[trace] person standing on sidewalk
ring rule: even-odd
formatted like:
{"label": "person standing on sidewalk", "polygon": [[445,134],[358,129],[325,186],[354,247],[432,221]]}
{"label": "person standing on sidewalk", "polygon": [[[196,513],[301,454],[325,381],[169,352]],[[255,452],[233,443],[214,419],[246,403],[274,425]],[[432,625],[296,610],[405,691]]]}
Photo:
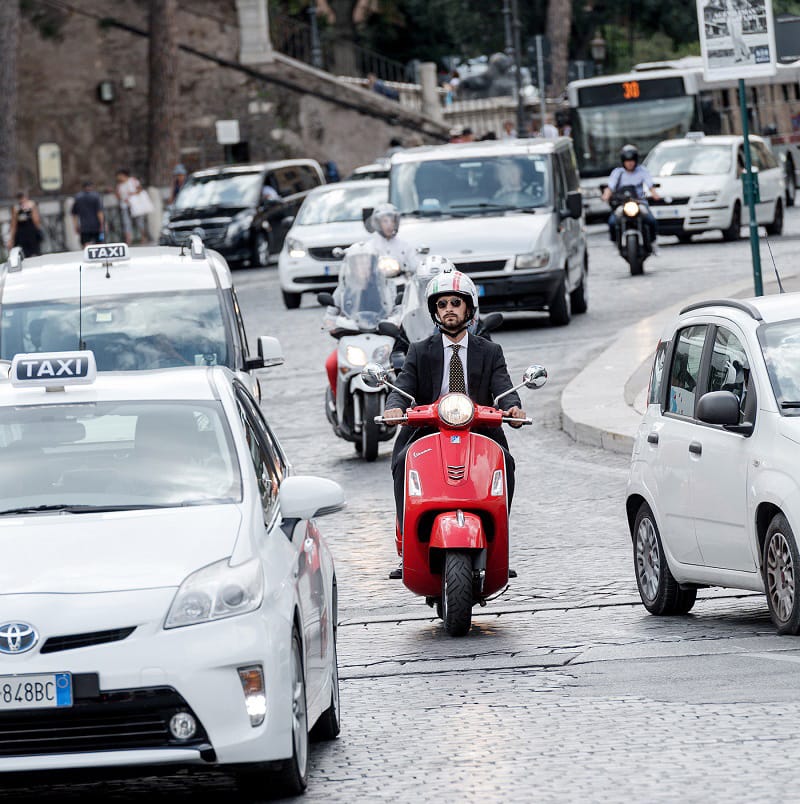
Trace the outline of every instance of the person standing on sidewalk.
{"label": "person standing on sidewalk", "polygon": [[76,195],[72,205],[71,214],[73,218],[76,233],[79,237],[81,245],[94,244],[104,242],[105,218],[102,199],[99,193],[95,191],[92,180],[85,180],[82,186],[82,190]]}
{"label": "person standing on sidewalk", "polygon": [[146,223],[147,213],[137,212],[135,205],[135,199],[141,199],[152,206],[148,198],[143,200],[142,196],[146,194],[139,180],[133,176],[127,168],[119,168],[116,174],[116,194],[119,201],[122,225],[125,241],[130,246],[135,231],[141,243],[149,242],[149,237]]}
{"label": "person standing on sidewalk", "polygon": [[41,252],[42,231],[40,214],[36,202],[29,198],[26,191],[17,192],[17,203],[12,209],[10,232],[7,245],[9,249],[16,246],[21,247],[25,257],[39,256]]}

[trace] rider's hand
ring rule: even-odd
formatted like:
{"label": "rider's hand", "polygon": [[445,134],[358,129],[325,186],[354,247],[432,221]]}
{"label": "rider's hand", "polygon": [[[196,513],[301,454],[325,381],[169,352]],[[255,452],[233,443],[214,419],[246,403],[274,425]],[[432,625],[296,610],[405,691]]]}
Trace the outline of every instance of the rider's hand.
{"label": "rider's hand", "polygon": [[401,408],[393,408],[384,410],[383,415],[384,419],[397,419],[402,418],[404,414]]}
{"label": "rider's hand", "polygon": [[[526,415],[523,410],[516,406],[513,406],[503,413],[505,416],[517,419],[525,419]],[[514,428],[518,428],[522,426],[522,422],[516,423],[512,422],[508,422],[509,425]]]}

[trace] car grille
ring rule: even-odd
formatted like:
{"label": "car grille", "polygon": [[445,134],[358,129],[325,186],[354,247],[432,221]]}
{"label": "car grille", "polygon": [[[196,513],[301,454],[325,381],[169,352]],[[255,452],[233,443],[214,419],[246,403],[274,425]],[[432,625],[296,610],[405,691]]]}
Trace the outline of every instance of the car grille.
{"label": "car grille", "polygon": [[314,247],[308,249],[309,254],[312,258],[323,261],[341,261],[344,255],[334,256],[333,251],[338,248],[344,250],[349,247],[350,244],[343,244],[338,246]]}
{"label": "car grille", "polygon": [[222,244],[225,238],[227,228],[227,224],[203,225],[193,224],[188,226],[175,226],[170,231],[170,236],[172,244],[179,245],[185,241],[189,236],[197,231],[198,235],[202,229],[201,238],[205,245],[212,247]]}
{"label": "car grille", "polygon": [[173,747],[199,747],[210,752],[207,735],[198,719],[198,732],[191,740],[178,741],[171,737],[168,726],[170,718],[178,711],[192,712],[182,697],[173,688],[165,687],[107,692],[98,692],[89,698],[77,698],[79,676],[73,676],[76,695],[74,705],[69,708],[20,711],[0,714],[0,756],[24,756],[93,751],[105,751]]}
{"label": "car grille", "polygon": [[660,199],[648,199],[648,204],[651,206],[671,206],[689,204],[690,196],[683,197],[671,196],[669,203],[662,198]]}
{"label": "car grille", "polygon": [[447,469],[448,479],[456,481],[464,479],[466,473],[464,464],[460,466],[448,466]]}
{"label": "car grille", "polygon": [[492,260],[488,261],[467,262],[459,263],[455,263],[456,269],[462,273],[495,272],[504,270],[506,264],[506,260]]}
{"label": "car grille", "polygon": [[103,644],[122,640],[128,637],[136,628],[130,627],[90,633],[51,637],[46,640],[40,651],[43,654]]}

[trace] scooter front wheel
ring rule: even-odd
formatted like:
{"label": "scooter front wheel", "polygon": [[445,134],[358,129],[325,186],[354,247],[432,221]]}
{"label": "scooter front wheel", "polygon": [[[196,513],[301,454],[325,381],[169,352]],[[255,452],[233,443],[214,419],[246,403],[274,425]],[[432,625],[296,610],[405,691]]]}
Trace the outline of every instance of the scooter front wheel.
{"label": "scooter front wheel", "polygon": [[451,636],[464,636],[469,632],[471,625],[471,614],[473,603],[473,570],[471,554],[465,552],[448,550],[445,554],[445,558],[442,576],[442,615],[445,631]]}
{"label": "scooter front wheel", "polygon": [[374,417],[381,414],[380,405],[380,400],[377,394],[368,394],[364,395],[363,409],[362,438],[361,437],[362,448],[361,453],[364,459],[368,462],[375,461],[378,455],[379,439],[380,426],[374,422]]}

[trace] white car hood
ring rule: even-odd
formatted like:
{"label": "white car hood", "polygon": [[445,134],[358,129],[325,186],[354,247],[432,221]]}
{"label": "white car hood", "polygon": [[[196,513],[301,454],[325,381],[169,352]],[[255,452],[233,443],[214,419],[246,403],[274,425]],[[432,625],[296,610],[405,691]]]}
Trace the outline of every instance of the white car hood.
{"label": "white car hood", "polygon": [[305,225],[294,224],[287,234],[287,238],[294,238],[300,241],[306,248],[320,246],[343,246],[367,239],[371,236],[361,221],[347,221],[321,224]]}
{"label": "white car hood", "polygon": [[193,571],[231,555],[243,517],[236,505],[225,505],[88,514],[40,514],[0,518],[0,554],[3,558],[0,573],[1,594],[74,593],[108,592],[161,587],[176,587]]}
{"label": "white car hood", "polygon": [[440,217],[418,218],[403,216],[399,233],[405,240],[419,246],[427,246],[431,253],[438,253],[456,261],[461,258],[484,257],[509,257],[513,255],[533,251],[552,217],[547,209],[533,213],[513,213],[495,216],[472,216],[461,218]]}
{"label": "white car hood", "polygon": [[662,198],[666,196],[692,196],[701,191],[712,191],[721,189],[726,179],[726,175],[705,175],[701,176],[691,175],[681,175],[677,176],[654,177],[654,182],[659,185],[657,192]]}
{"label": "white car hood", "polygon": [[778,431],[780,435],[795,443],[800,445],[800,417],[794,416],[783,416],[779,418]]}

